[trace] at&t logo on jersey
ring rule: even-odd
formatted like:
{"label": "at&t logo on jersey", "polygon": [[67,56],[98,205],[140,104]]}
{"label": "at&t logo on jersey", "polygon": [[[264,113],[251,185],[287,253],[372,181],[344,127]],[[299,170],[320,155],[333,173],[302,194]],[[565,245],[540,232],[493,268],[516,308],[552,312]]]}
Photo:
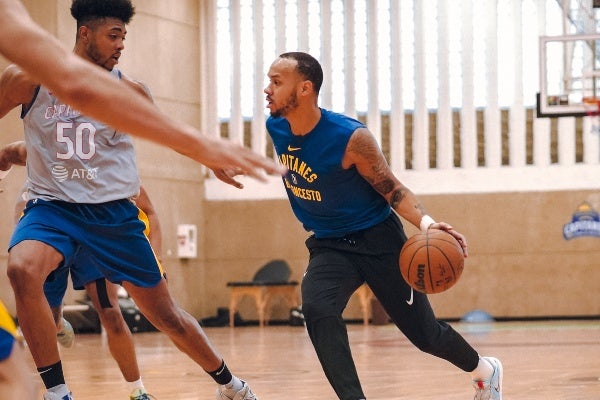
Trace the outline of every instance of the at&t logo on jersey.
{"label": "at&t logo on jersey", "polygon": [[51,172],[54,177],[58,182],[62,182],[68,179],[69,177],[69,173],[67,169],[64,166],[60,165],[55,165],[54,167],[53,165]]}
{"label": "at&t logo on jersey", "polygon": [[53,166],[51,170],[52,176],[59,182],[63,182],[70,179],[72,180],[76,179],[81,180],[94,180],[98,178],[98,168],[92,168],[86,169],[82,168],[78,169],[73,169],[70,171],[62,165],[58,164]]}

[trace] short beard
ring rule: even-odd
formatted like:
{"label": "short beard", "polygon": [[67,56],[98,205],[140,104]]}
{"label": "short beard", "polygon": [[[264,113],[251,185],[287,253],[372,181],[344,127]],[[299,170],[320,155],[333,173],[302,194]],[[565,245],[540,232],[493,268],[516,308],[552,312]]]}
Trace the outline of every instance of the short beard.
{"label": "short beard", "polygon": [[112,68],[109,69],[106,65],[107,60],[102,61],[102,57],[103,57],[101,54],[98,50],[98,48],[94,42],[91,42],[87,50],[87,54],[90,59],[97,65],[111,72]]}
{"label": "short beard", "polygon": [[281,117],[285,117],[290,111],[292,111],[298,107],[298,104],[297,97],[296,93],[293,93],[288,99],[285,105],[282,107],[272,112],[271,113],[270,115],[275,118]]}

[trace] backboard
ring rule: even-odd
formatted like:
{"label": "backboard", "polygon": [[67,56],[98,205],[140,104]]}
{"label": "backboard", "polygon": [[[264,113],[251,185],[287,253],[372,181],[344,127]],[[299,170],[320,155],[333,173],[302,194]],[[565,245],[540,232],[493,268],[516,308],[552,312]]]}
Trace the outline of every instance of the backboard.
{"label": "backboard", "polygon": [[552,36],[541,36],[539,45],[540,79],[540,90],[537,101],[537,117],[584,116],[590,114],[590,104],[597,105],[596,99],[600,100],[600,34],[582,34],[578,35]]}

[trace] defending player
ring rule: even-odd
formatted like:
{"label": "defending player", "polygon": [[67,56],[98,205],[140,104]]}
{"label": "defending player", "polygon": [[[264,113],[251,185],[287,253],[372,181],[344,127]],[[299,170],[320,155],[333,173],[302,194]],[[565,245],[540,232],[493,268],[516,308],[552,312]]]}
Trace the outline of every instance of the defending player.
{"label": "defending player", "polygon": [[[72,346],[74,339],[73,329],[69,322],[63,318],[63,299],[67,289],[69,275],[71,275],[74,289],[85,289],[98,313],[100,321],[105,328],[109,349],[130,389],[130,400],[149,400],[150,396],[145,389],[140,373],[131,332],[124,319],[119,306],[118,297],[118,286],[106,281],[101,273],[93,267],[93,261],[79,258],[71,265],[62,265],[51,273],[44,283],[44,292],[50,306],[58,330],[57,337],[60,344],[67,348]],[[152,203],[143,187],[140,187],[140,193],[135,201],[140,211],[140,217],[146,225],[145,233],[148,237],[159,260],[162,243],[160,224]],[[26,166],[27,152],[24,141],[17,141],[7,145],[0,150],[0,171],[4,170],[9,171],[13,165]],[[26,189],[19,197],[15,205],[15,223],[21,218],[27,199]]]}
{"label": "defending player", "polygon": [[[139,193],[139,182],[132,143],[128,136],[86,116],[54,96],[53,92],[13,65],[0,78],[0,115],[4,115],[12,108],[22,105],[27,151],[29,201],[9,243],[8,273],[15,295],[20,325],[47,390],[45,400],[70,400],[72,396],[66,384],[53,330],[54,322],[42,289],[46,276],[63,263],[70,265],[76,256],[85,255],[112,282],[122,284],[151,323],[169,336],[176,346],[203,368],[218,383],[217,394],[219,399],[256,399],[248,385],[232,374],[206,337],[196,320],[177,305],[169,293],[160,264],[143,232],[144,224],[140,221],[137,208],[131,200]],[[124,76],[115,67],[122,52],[127,24],[133,14],[133,7],[129,0],[74,0],[71,10],[77,22],[77,36],[74,52],[142,93],[143,87]],[[150,137],[162,144],[170,143],[174,137],[155,138],[156,131],[149,130]],[[188,155],[199,148],[190,143],[190,149],[180,148],[179,142],[170,144]],[[219,158],[222,147],[218,146],[207,159]],[[122,109],[118,113],[126,113],[132,110]]]}
{"label": "defending player", "polygon": [[[44,293],[51,307],[55,321],[59,327],[66,322],[62,316],[63,300],[67,287],[67,280],[70,273],[74,289],[85,289],[98,313],[100,321],[105,330],[110,353],[116,362],[130,390],[129,400],[148,400],[152,398],[145,389],[137,360],[135,348],[131,332],[123,317],[119,304],[118,285],[108,282],[100,272],[93,267],[93,260],[87,259],[83,255],[76,256],[73,265],[60,267],[51,273],[52,280],[46,280],[44,287]],[[154,249],[160,249],[161,234],[157,216],[145,190],[140,186],[140,194],[136,199],[136,204],[139,209],[141,219],[145,224],[146,228],[144,232],[148,237]],[[68,345],[69,331],[63,327],[57,334],[60,342]],[[159,252],[156,258],[160,260]]]}

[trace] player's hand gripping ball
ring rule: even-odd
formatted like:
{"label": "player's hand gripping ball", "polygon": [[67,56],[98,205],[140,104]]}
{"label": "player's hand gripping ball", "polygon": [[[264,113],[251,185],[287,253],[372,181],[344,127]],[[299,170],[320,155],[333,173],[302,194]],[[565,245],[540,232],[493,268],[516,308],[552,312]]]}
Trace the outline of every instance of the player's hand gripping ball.
{"label": "player's hand gripping ball", "polygon": [[403,277],[407,283],[417,291],[428,294],[440,293],[449,289],[457,282],[462,273],[464,265],[464,255],[461,247],[457,240],[448,232],[437,229],[428,229],[427,231],[418,233],[408,239],[401,250],[399,258],[399,266]]}

